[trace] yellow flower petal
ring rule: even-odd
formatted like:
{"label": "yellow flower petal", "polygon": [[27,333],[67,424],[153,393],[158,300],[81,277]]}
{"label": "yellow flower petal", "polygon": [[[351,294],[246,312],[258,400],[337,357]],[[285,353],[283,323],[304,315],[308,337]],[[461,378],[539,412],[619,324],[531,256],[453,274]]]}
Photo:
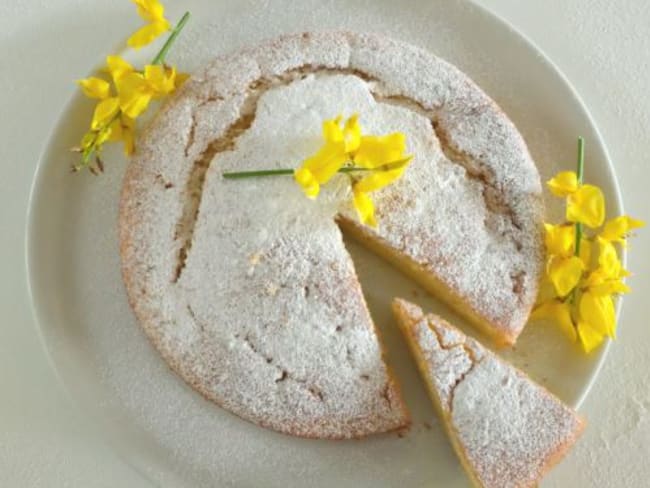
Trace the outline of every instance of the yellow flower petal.
{"label": "yellow flower petal", "polygon": [[114,82],[116,82],[125,75],[131,73],[135,71],[133,66],[119,56],[115,55],[110,55],[106,57],[107,70],[112,78]]}
{"label": "yellow flower petal", "polygon": [[109,97],[110,93],[110,84],[106,81],[102,79],[95,77],[89,77],[89,78],[77,80],[77,82],[80,86],[83,92],[87,97],[97,99],[104,99]]}
{"label": "yellow flower petal", "polygon": [[618,256],[616,249],[612,243],[602,238],[598,238],[599,250],[598,264],[604,274],[608,278],[618,278],[622,276],[622,265]]}
{"label": "yellow flower petal", "polygon": [[126,156],[130,156],[134,153],[135,149],[135,137],[133,129],[123,128],[123,134],[122,139],[124,148],[124,152]]}
{"label": "yellow flower petal", "polygon": [[167,68],[161,65],[146,65],[144,69],[144,78],[148,83],[155,97],[156,96],[164,96],[174,91],[176,72],[175,67]]}
{"label": "yellow flower petal", "polygon": [[328,143],[337,143],[343,141],[343,132],[340,126],[340,122],[342,118],[340,115],[334,119],[326,120],[323,122],[322,129],[322,133],[324,140]]}
{"label": "yellow flower petal", "polygon": [[123,114],[120,118],[115,120],[111,126],[111,130],[109,140],[114,142],[121,141],[123,142],[124,150],[125,155],[130,156],[134,151],[134,133],[135,121],[124,115]]}
{"label": "yellow flower petal", "polygon": [[358,191],[365,192],[370,192],[378,190],[392,183],[402,176],[411,159],[410,157],[405,160],[395,169],[387,171],[379,171],[373,172],[367,176],[364,177],[354,185]]}
{"label": "yellow flower petal", "polygon": [[600,296],[621,294],[630,293],[630,288],[624,283],[619,279],[615,280],[607,280],[593,286],[589,287],[589,292],[596,296]]}
{"label": "yellow flower petal", "polygon": [[557,174],[557,175],[547,182],[547,186],[554,195],[561,197],[565,197],[577,191],[578,187],[578,181],[576,173],[572,171],[565,171]]}
{"label": "yellow flower petal", "polygon": [[580,298],[579,307],[580,321],[590,325],[595,330],[604,335],[615,338],[616,321],[614,304],[610,295],[600,296],[589,291],[585,291]]}
{"label": "yellow flower petal", "polygon": [[318,196],[320,190],[320,186],[318,182],[313,175],[309,169],[304,168],[300,168],[294,171],[294,178],[297,183],[302,187],[304,192],[309,198],[314,199]]}
{"label": "yellow flower petal", "polygon": [[573,256],[566,258],[558,256],[553,256],[549,261],[547,268],[547,273],[550,280],[553,284],[558,296],[563,297],[569,294],[575,287],[582,276],[584,265],[582,261],[579,257]]}
{"label": "yellow flower petal", "polygon": [[137,30],[127,41],[127,45],[135,49],[138,49],[149,44],[170,28],[170,24],[166,21],[162,21],[158,22],[154,22],[146,25]]}
{"label": "yellow flower petal", "polygon": [[375,228],[377,225],[374,213],[374,205],[370,196],[366,193],[353,188],[353,203],[358,215],[359,219],[364,225],[368,225]]}
{"label": "yellow flower petal", "polygon": [[360,167],[369,168],[375,168],[404,158],[404,153],[406,146],[406,142],[405,135],[401,133],[394,133],[384,136],[365,136],[361,137],[359,147],[354,156],[354,163]]}
{"label": "yellow flower petal", "polygon": [[316,180],[321,184],[327,183],[348,160],[348,157],[344,150],[344,145],[342,141],[337,142],[328,142],[315,154],[304,161],[302,167],[310,170]]}
{"label": "yellow flower petal", "polygon": [[555,300],[553,300],[540,305],[532,312],[531,317],[532,320],[543,319],[548,319],[553,321],[558,324],[562,331],[569,337],[571,341],[576,341],[577,339],[576,329],[572,321],[570,309],[568,304]]}
{"label": "yellow flower petal", "polygon": [[149,22],[155,22],[164,20],[164,6],[157,0],[132,0],[137,7],[138,13],[143,19]]}
{"label": "yellow flower petal", "polygon": [[645,224],[643,221],[637,220],[625,215],[623,215],[610,220],[605,223],[603,230],[600,234],[600,237],[611,242],[619,242],[623,243],[630,231],[644,226]]}
{"label": "yellow flower petal", "polygon": [[586,184],[581,186],[574,192],[569,195],[567,199],[566,218],[571,222],[580,222],[592,228],[599,227],[603,223],[605,216],[605,205],[603,193],[597,186]]}
{"label": "yellow flower petal", "polygon": [[359,147],[361,140],[361,127],[358,120],[359,118],[358,114],[353,114],[346,122],[343,131],[343,140],[345,144],[345,152],[350,153],[356,151]]}
{"label": "yellow flower petal", "polygon": [[111,97],[99,102],[95,109],[91,123],[91,130],[98,130],[108,123],[117,113],[119,109],[119,100],[115,97]]}
{"label": "yellow flower petal", "polygon": [[577,326],[578,336],[580,340],[582,346],[585,352],[589,353],[601,344],[604,340],[604,335],[597,330],[592,327],[588,324],[584,322],[579,322]]}
{"label": "yellow flower petal", "polygon": [[545,223],[545,243],[547,252],[550,254],[568,257],[574,254],[575,250],[575,225],[553,225]]}
{"label": "yellow flower petal", "polygon": [[119,97],[119,106],[124,114],[133,119],[137,118],[147,107],[153,95],[148,84],[142,75],[134,72],[125,75],[116,82],[116,85]]}

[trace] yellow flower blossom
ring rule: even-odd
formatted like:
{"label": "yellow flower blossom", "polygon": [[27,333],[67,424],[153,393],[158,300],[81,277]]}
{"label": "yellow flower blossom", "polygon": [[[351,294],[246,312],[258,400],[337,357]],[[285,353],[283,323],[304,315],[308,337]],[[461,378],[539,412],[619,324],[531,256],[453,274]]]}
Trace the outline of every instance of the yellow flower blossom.
{"label": "yellow flower blossom", "polygon": [[[545,224],[546,272],[541,282],[537,301],[532,318],[552,318],[571,339],[578,340],[587,353],[599,346],[607,337],[616,338],[616,316],[613,296],[629,292],[629,288],[622,280],[630,274],[622,267],[615,243],[625,246],[626,239],[631,230],[642,227],[644,223],[627,216],[616,217],[603,224],[605,217],[605,201],[601,188],[581,182],[584,169],[584,139],[578,138],[578,173],[570,171],[561,172],[546,183],[553,194],[566,199],[566,223],[557,225]],[[584,226],[595,229],[604,226],[599,234],[588,234]]]}
{"label": "yellow flower blossom", "polygon": [[138,14],[148,23],[139,29],[128,39],[127,44],[131,47],[137,49],[147,45],[172,27],[164,15],[164,6],[157,0],[133,0],[133,3],[137,6]]}
{"label": "yellow flower blossom", "polygon": [[131,118],[135,119],[147,108],[151,100],[171,93],[175,87],[175,79],[176,73],[174,68],[169,68],[158,65],[146,65],[144,73],[134,72],[127,73],[116,80],[116,84],[119,100],[119,106],[122,112]]}
{"label": "yellow flower blossom", "polygon": [[113,121],[110,127],[110,134],[109,141],[117,142],[122,141],[124,148],[124,152],[126,156],[132,155],[135,149],[135,139],[134,134],[135,124],[135,120],[121,113],[120,117]]}
{"label": "yellow flower blossom", "polygon": [[406,148],[405,136],[400,133],[389,134],[384,136],[362,135],[358,114],[354,114],[343,123],[342,115],[323,122],[322,131],[324,145],[312,156],[304,160],[300,168],[294,170],[294,178],[309,198],[315,198],[319,193],[321,185],[327,182],[347,164],[347,169],[367,170],[362,178],[353,177],[353,203],[361,222],[371,226],[376,226],[373,202],[368,193],[378,190],[400,178],[412,158],[403,154]]}
{"label": "yellow flower blossom", "polygon": [[547,265],[547,274],[555,289],[558,296],[563,297],[569,294],[576,286],[579,282],[582,276],[584,268],[584,263],[578,256],[572,256],[567,258],[559,256],[553,256],[549,261]]}
{"label": "yellow flower blossom", "polygon": [[542,319],[548,319],[556,321],[560,328],[568,337],[572,341],[576,341],[577,337],[576,328],[574,327],[571,315],[571,311],[568,303],[557,300],[552,300],[538,306],[531,315],[531,319],[535,320]]}
{"label": "yellow flower blossom", "polygon": [[403,159],[406,146],[405,134],[400,133],[395,133],[382,136],[365,136],[361,137],[359,147],[354,156],[354,162],[357,166],[371,169]]}
{"label": "yellow flower blossom", "polygon": [[[354,199],[354,205],[361,222],[376,228],[376,220],[374,216],[374,205],[368,193],[378,190],[392,183],[401,177],[412,158],[412,155],[394,162],[382,165],[383,166],[389,168],[383,171],[374,172],[362,178],[353,185]],[[369,159],[368,163],[373,163]]]}
{"label": "yellow flower blossom", "polygon": [[117,55],[109,55],[106,59],[107,70],[114,82],[116,82],[124,76],[135,71],[132,65],[119,56]]}
{"label": "yellow flower blossom", "polygon": [[598,187],[587,184],[583,184],[576,191],[568,195],[567,200],[566,217],[569,222],[579,222],[584,224],[591,228],[595,228],[602,225],[605,217],[605,206],[603,193]]}
{"label": "yellow flower blossom", "polygon": [[589,353],[597,347],[603,342],[605,335],[586,322],[578,322],[576,327],[579,340],[585,352]]}
{"label": "yellow flower blossom", "polygon": [[545,243],[546,249],[549,254],[567,257],[574,255],[575,243],[575,225],[553,225],[545,223],[544,225],[545,231]]}
{"label": "yellow flower blossom", "polygon": [[592,271],[585,280],[585,285],[591,293],[599,296],[626,293],[630,291],[629,287],[621,279],[629,274],[622,266],[615,248],[612,243],[600,237],[598,238],[599,248],[598,267]]}
{"label": "yellow flower blossom", "polygon": [[294,177],[297,183],[302,187],[305,194],[311,199],[315,199],[319,193],[320,189],[320,186],[318,181],[310,169],[305,167],[297,169],[294,174]]}
{"label": "yellow flower blossom", "polygon": [[352,152],[358,148],[361,130],[358,121],[358,115],[354,114],[349,118],[341,128],[342,116],[322,122],[322,135],[325,141],[324,145],[312,156],[304,160],[302,166],[294,172],[295,181],[303,188],[306,195],[311,198],[316,198],[320,191],[320,185],[327,183],[352,157]]}
{"label": "yellow flower blossom", "polygon": [[377,225],[374,212],[374,205],[368,194],[362,191],[359,191],[355,188],[353,188],[353,203],[359,217],[359,219],[364,225],[368,225],[375,228]]}
{"label": "yellow flower blossom", "polygon": [[572,171],[565,171],[559,173],[553,178],[546,183],[548,187],[554,195],[567,198],[566,217],[569,222],[577,222],[582,223],[592,228],[599,227],[603,223],[605,215],[605,210],[604,197],[602,192],[597,186],[586,184],[580,184],[577,174]]}
{"label": "yellow flower blossom", "polygon": [[114,97],[111,97],[99,102],[94,111],[91,123],[91,130],[98,130],[108,124],[118,112],[120,108],[118,99]]}
{"label": "yellow flower blossom", "polygon": [[77,80],[77,82],[80,86],[85,96],[90,98],[103,100],[109,97],[110,93],[110,84],[106,81],[100,78],[94,77],[90,77],[85,79]]}
{"label": "yellow flower blossom", "polygon": [[623,215],[610,220],[606,222],[600,236],[601,238],[611,242],[617,242],[623,244],[630,231],[644,226],[645,224],[643,221],[637,220],[625,215]]}
{"label": "yellow flower blossom", "polygon": [[616,325],[615,308],[613,302],[612,297],[608,295],[597,295],[587,290],[581,295],[579,303],[579,309],[580,321],[590,325],[595,330],[604,335],[615,338],[615,329]]}
{"label": "yellow flower blossom", "polygon": [[565,171],[559,173],[553,178],[547,182],[547,185],[553,194],[560,197],[565,197],[577,191],[578,187],[578,181],[577,174],[572,171]]}

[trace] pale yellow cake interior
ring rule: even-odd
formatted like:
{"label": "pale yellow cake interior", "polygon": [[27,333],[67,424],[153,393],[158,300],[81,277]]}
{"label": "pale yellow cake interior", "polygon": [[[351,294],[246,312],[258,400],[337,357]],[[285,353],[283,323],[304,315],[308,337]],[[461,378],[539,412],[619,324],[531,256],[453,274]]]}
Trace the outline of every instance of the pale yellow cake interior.
{"label": "pale yellow cake interior", "polygon": [[504,333],[502,327],[487,320],[468,305],[464,298],[454,291],[434,274],[415,261],[407,254],[398,251],[367,230],[364,226],[353,220],[340,216],[337,220],[344,232],[378,255],[392,264],[399,270],[414,280],[432,295],[448,304],[458,313],[468,320],[484,334],[492,339],[497,347],[508,346],[514,344],[516,337]]}

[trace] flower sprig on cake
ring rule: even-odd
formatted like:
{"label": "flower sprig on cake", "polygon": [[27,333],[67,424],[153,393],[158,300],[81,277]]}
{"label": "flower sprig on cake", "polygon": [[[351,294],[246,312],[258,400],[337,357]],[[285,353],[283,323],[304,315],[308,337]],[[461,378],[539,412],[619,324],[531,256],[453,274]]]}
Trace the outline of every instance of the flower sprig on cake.
{"label": "flower sprig on cake", "polygon": [[173,93],[188,76],[177,72],[176,68],[165,63],[166,56],[173,43],[189,19],[189,12],[185,13],[173,29],[164,15],[164,6],[157,0],[132,0],[137,7],[138,14],[147,23],[128,38],[127,45],[137,50],[149,44],[166,32],[170,31],[168,38],[153,60],[141,70],[135,68],[118,55],[107,55],[104,71],[110,80],[97,76],[93,76],[77,81],[83,92],[87,97],[98,100],[91,119],[89,131],[84,134],[79,145],[72,150],[81,154],[80,161],[73,165],[73,171],[79,171],[86,168],[95,174],[104,170],[101,153],[106,142],[123,142],[125,155],[131,155],[135,148],[135,132],[136,119],[146,111],[151,101]]}
{"label": "flower sprig on cake", "polygon": [[568,171],[560,172],[546,184],[554,195],[566,199],[565,223],[557,224],[545,224],[546,270],[537,304],[531,318],[545,318],[554,320],[572,341],[579,341],[585,351],[590,352],[602,343],[606,337],[616,338],[616,315],[614,301],[616,296],[631,291],[623,280],[629,273],[622,266],[616,246],[625,247],[627,237],[632,230],[642,227],[644,223],[625,215],[617,217],[605,222],[605,200],[602,190],[596,186],[583,183],[584,167],[584,139],[578,138],[578,166],[576,172]]}
{"label": "flower sprig on cake", "polygon": [[401,177],[412,159],[411,155],[406,154],[406,136],[398,132],[385,135],[363,135],[358,114],[354,114],[344,121],[342,116],[324,121],[322,127],[323,144],[317,152],[303,161],[300,167],[295,169],[281,169],[223,173],[223,177],[233,179],[259,176],[292,175],[307,197],[314,199],[319,195],[321,186],[327,183],[339,172],[348,175],[353,197],[353,204],[362,223],[373,227],[377,225],[373,200],[370,196],[371,193],[391,184]]}

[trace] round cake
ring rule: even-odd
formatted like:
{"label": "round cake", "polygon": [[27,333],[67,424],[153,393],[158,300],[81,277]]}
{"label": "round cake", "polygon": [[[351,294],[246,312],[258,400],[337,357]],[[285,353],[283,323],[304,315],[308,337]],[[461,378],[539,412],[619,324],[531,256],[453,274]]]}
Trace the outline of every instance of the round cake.
{"label": "round cake", "polygon": [[[340,231],[347,232],[403,270],[441,299],[447,300],[499,343],[513,344],[525,324],[536,295],[542,263],[540,178],[521,136],[496,104],[459,70],[422,49],[383,37],[342,32],[290,35],[219,58],[194,75],[162,109],[140,139],[137,153],[126,172],[121,199],[120,228],[122,271],[131,305],[144,331],[173,370],[206,397],[243,418],[278,431],[307,437],[352,438],[408,426],[409,416],[389,367]],[[356,220],[347,179],[341,174],[326,185],[317,200],[308,200],[291,177],[224,180],[222,172],[297,167],[320,147],[322,120],[358,113],[366,133],[404,132],[413,160],[400,180],[374,194],[378,228],[364,227]]]}

